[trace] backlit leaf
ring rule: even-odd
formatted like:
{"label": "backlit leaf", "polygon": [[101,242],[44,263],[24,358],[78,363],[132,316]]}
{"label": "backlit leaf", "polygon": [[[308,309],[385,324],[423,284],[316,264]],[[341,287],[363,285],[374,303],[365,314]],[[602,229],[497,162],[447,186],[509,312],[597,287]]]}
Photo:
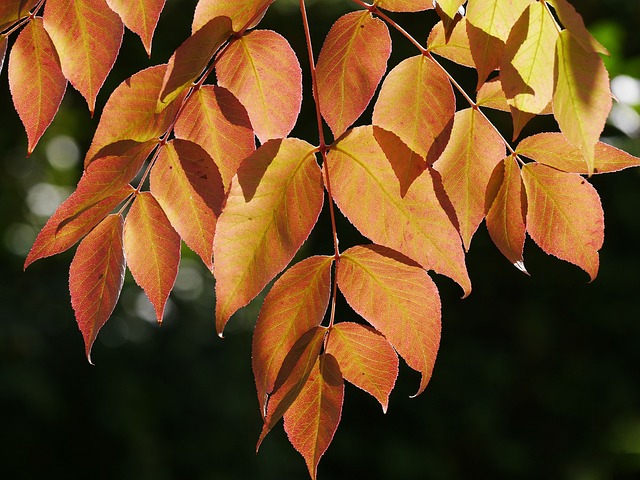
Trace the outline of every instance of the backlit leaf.
{"label": "backlit leaf", "polygon": [[165,0],[107,0],[109,7],[119,14],[124,24],[133,32],[139,36],[149,57],[151,56],[151,48],[153,36],[155,30],[161,13],[165,4]]}
{"label": "backlit leaf", "polygon": [[400,252],[421,264],[425,269],[432,269],[453,279],[462,287],[466,296],[471,290],[471,284],[466,269],[460,236],[438,200],[430,171],[426,170],[415,179],[404,195],[393,165],[401,164],[407,160],[400,155],[387,157],[374,136],[374,127],[366,126],[353,129],[337,143],[328,155],[328,165],[333,197],[342,212],[362,234],[379,244],[384,245]]}
{"label": "backlit leaf", "polygon": [[401,12],[415,12],[422,11],[434,8],[433,5],[433,0],[380,0],[375,3],[377,7],[388,11]]}
{"label": "backlit leaf", "polygon": [[448,40],[446,39],[444,26],[441,22],[437,23],[431,31],[428,40],[428,50],[433,53],[459,64],[469,67],[474,67],[475,65],[470,48],[466,25],[466,18],[462,18],[454,27]]}
{"label": "backlit leaf", "polygon": [[377,245],[351,247],[341,255],[336,274],[339,287],[350,306],[369,323],[384,335],[411,368],[420,372],[422,377],[416,396],[423,392],[427,385],[431,376],[440,340],[441,325],[440,300],[437,288],[429,276],[421,267],[397,252]]}
{"label": "backlit leaf", "polygon": [[29,15],[31,9],[37,4],[39,0],[3,0],[0,4],[0,31],[4,30],[12,24]]}
{"label": "backlit leaf", "polygon": [[[232,21],[234,32],[238,32],[246,26],[251,29],[263,18],[267,5],[273,3],[274,0],[200,0],[196,7],[192,28],[192,32],[195,32],[212,19],[219,16],[228,16]],[[261,9],[265,10],[252,22],[247,25],[256,15]]]}
{"label": "backlit leaf", "polygon": [[589,274],[592,281],[596,277],[599,265],[598,251],[602,246],[604,238],[604,223],[602,207],[597,191],[584,178],[577,174],[562,172],[550,167],[537,163],[529,163],[522,168],[522,176],[526,190],[528,206],[526,221],[528,234],[545,252],[579,266]]}
{"label": "backlit leaf", "polygon": [[331,354],[321,354],[299,395],[284,415],[284,428],[292,445],[302,455],[305,460],[311,479],[315,480],[317,476],[317,466],[321,457],[325,453],[333,438],[340,421],[344,396],[344,383],[337,360]]}
{"label": "backlit leaf", "polygon": [[150,189],[174,228],[189,247],[200,256],[207,268],[212,269],[213,241],[217,218],[220,214],[224,197],[224,191],[221,178],[216,165],[206,152],[198,145],[188,141],[177,139],[166,144],[161,151],[150,174]]}
{"label": "backlit leaf", "polygon": [[411,150],[426,158],[428,163],[433,163],[443,151],[446,141],[436,141],[442,136],[448,137],[455,112],[455,98],[447,76],[438,65],[426,56],[421,55],[407,58],[399,64],[388,74],[383,83],[373,113],[373,124],[397,135]]}
{"label": "backlit leaf", "polygon": [[438,0],[436,2],[442,11],[449,19],[453,19],[459,11],[460,7],[464,4],[466,0]]}
{"label": "backlit leaf", "polygon": [[398,358],[396,352],[383,335],[370,327],[350,322],[341,322],[334,325],[330,331],[325,352],[332,354],[337,360],[344,378],[351,383],[374,396],[381,404],[383,412],[387,411],[389,396],[394,387],[398,372]]}
{"label": "backlit leaf", "polygon": [[609,52],[589,33],[584,24],[582,17],[578,14],[573,6],[566,0],[547,0],[554,8],[562,24],[572,35],[578,42],[584,50],[609,55]]}
{"label": "backlit leaf", "polygon": [[499,134],[481,113],[474,109],[466,109],[456,112],[451,138],[444,152],[434,166],[441,175],[444,188],[455,210],[461,235],[466,249],[469,249],[472,237],[487,212],[486,197],[487,188],[492,173],[497,165],[505,156],[505,146]]}
{"label": "backlit leaf", "polygon": [[11,51],[8,68],[9,83],[14,105],[25,128],[28,138],[28,154],[33,151],[38,141],[57,113],[66,89],[67,81],[62,72],[55,48],[43,26],[42,18],[36,17],[21,31]]}
{"label": "backlit leaf", "polygon": [[119,51],[124,31],[123,23],[118,15],[110,9],[105,0],[47,0],[44,15],[44,25],[52,40],[59,55],[64,75],[86,100],[93,115],[96,97],[114,63]]}
{"label": "backlit leaf", "polygon": [[215,66],[219,85],[228,89],[237,97],[247,110],[256,135],[263,143],[270,139],[286,137],[294,127],[300,111],[302,96],[302,77],[301,68],[295,53],[286,39],[273,31],[257,30],[241,37],[228,48]]}
{"label": "backlit leaf", "polygon": [[91,349],[99,331],[109,318],[115,307],[123,284],[125,269],[125,260],[123,248],[123,219],[121,215],[109,215],[87,235],[79,245],[70,267],[69,278],[69,286],[71,297],[71,301],[78,325],[84,338],[87,358],[91,364]]}
{"label": "backlit leaf", "polygon": [[301,140],[290,139],[268,141],[243,162],[232,182],[225,207],[218,221],[214,243],[214,275],[216,279],[216,329],[220,335],[231,315],[255,297],[291,260],[311,231],[316,222],[322,207],[324,195],[321,174],[315,158],[315,147]]}
{"label": "backlit leaf", "polygon": [[264,411],[267,395],[272,393],[278,373],[286,356],[300,336],[321,323],[328,306],[331,289],[331,268],[333,257],[314,256],[300,262],[287,270],[274,284],[264,301],[253,333],[252,363],[260,409]]}
{"label": "backlit leaf", "polygon": [[232,178],[235,174],[242,160],[255,151],[255,141],[252,127],[246,110],[233,94],[224,88],[211,85],[205,85],[192,94],[185,105],[176,123],[174,130],[176,137],[189,140],[201,146],[212,158],[218,167],[226,190],[228,190]]}
{"label": "backlit leaf", "polygon": [[331,28],[321,49],[317,64],[317,78],[320,112],[332,131],[334,138],[338,138],[365,110],[386,70],[388,60],[391,50],[391,41],[387,26],[382,20],[375,18],[367,10],[348,13],[337,20]]}
{"label": "backlit leaf", "polygon": [[127,264],[136,282],[146,293],[155,309],[157,321],[161,324],[167,299],[176,279],[180,257],[180,238],[171,225],[160,205],[150,192],[141,192],[136,197],[127,215],[124,227],[124,248]]}
{"label": "backlit leaf", "polygon": [[598,141],[612,105],[608,74],[601,58],[597,53],[586,52],[567,30],[563,30],[559,35],[556,47],[555,88],[553,99],[554,114],[562,132],[572,144],[580,148],[586,161],[588,172],[592,175],[594,168],[594,146]]}

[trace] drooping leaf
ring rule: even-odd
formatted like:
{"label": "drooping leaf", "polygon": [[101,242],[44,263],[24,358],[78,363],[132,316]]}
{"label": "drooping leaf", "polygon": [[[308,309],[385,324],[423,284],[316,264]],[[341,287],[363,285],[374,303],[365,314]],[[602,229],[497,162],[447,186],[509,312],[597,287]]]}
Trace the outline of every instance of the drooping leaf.
{"label": "drooping leaf", "polygon": [[158,111],[162,110],[193,82],[205,69],[217,50],[232,35],[231,20],[227,17],[217,17],[208,22],[180,45],[169,60],[163,83]]}
{"label": "drooping leaf", "polygon": [[[566,172],[582,174],[589,174],[580,150],[569,143],[562,133],[546,132],[527,137],[518,144],[516,151],[519,155],[523,155],[538,162]],[[634,156],[617,148],[599,141],[595,146],[594,157],[594,168],[593,173],[606,173],[619,171],[631,167],[640,166],[640,158]]]}
{"label": "drooping leaf", "polygon": [[78,325],[85,341],[85,349],[88,360],[91,364],[91,349],[99,331],[111,315],[118,300],[123,283],[125,270],[125,260],[123,246],[123,219],[121,215],[109,215],[87,235],[79,245],[70,267],[69,278],[69,286],[71,297],[71,301]]}
{"label": "drooping leaf", "polygon": [[252,127],[246,110],[231,92],[221,87],[210,85],[205,85],[192,94],[186,103],[176,123],[174,130],[176,137],[189,140],[201,146],[212,158],[218,167],[226,192],[242,160],[255,151],[255,141]]}
{"label": "drooping leaf", "polygon": [[7,49],[8,40],[8,36],[0,35],[0,72],[1,74],[2,70],[6,53]]}
{"label": "drooping leaf", "polygon": [[340,17],[331,28],[324,42],[318,59],[316,72],[317,78],[320,112],[332,131],[334,138],[338,138],[365,110],[386,70],[388,60],[391,50],[391,41],[387,26],[382,20],[375,18],[367,11],[355,11]]}
{"label": "drooping leaf", "polygon": [[398,372],[398,357],[390,343],[378,332],[370,327],[350,322],[337,323],[331,328],[325,351],[336,358],[343,376],[346,380],[374,396],[381,404],[383,412],[387,411],[389,396],[394,387]]}
{"label": "drooping leaf", "polygon": [[136,197],[127,215],[124,227],[124,248],[127,264],[136,282],[146,293],[154,307],[158,323],[162,322],[166,302],[175,282],[180,258],[180,237],[172,227],[161,206],[150,192],[141,192]]}
{"label": "drooping leaf", "polygon": [[466,109],[456,112],[451,138],[444,152],[433,166],[441,175],[444,188],[455,210],[461,234],[466,250],[469,249],[472,237],[487,212],[486,197],[487,188],[492,173],[498,164],[505,156],[505,147],[504,142],[491,123],[476,109]]}
{"label": "drooping leaf", "polygon": [[399,155],[387,157],[374,136],[375,127],[365,126],[353,129],[339,141],[329,153],[327,161],[333,197],[340,209],[361,233],[375,242],[400,252],[421,264],[425,269],[432,269],[453,279],[462,287],[466,296],[471,290],[471,284],[466,269],[460,236],[438,199],[430,171],[425,169],[413,182],[404,195],[393,165],[404,163],[406,159]]}
{"label": "drooping leaf", "polygon": [[149,57],[151,56],[151,49],[153,36],[161,13],[164,7],[166,0],[107,0],[109,7],[117,13],[128,28],[139,36]]}
{"label": "drooping leaf", "polygon": [[466,18],[462,18],[454,27],[448,39],[446,38],[444,26],[441,22],[437,23],[432,29],[428,38],[428,50],[433,53],[459,64],[469,67],[476,67],[471,53],[468,35],[467,36]]}
{"label": "drooping leaf", "polygon": [[37,4],[39,0],[3,0],[0,4],[0,31],[4,30],[12,24],[29,15],[31,9]]}
{"label": "drooping leaf", "polygon": [[589,274],[592,281],[596,277],[599,265],[598,251],[602,246],[604,238],[604,223],[602,207],[597,191],[584,178],[577,174],[563,172],[539,163],[529,163],[522,168],[522,175],[526,191],[528,204],[526,221],[528,234],[545,252],[579,266]]}
{"label": "drooping leaf", "polygon": [[[212,19],[219,16],[228,16],[232,21],[234,32],[239,32],[243,27],[252,28],[263,18],[267,6],[275,0],[199,0],[195,10],[194,18],[192,26],[192,32],[194,33]],[[262,10],[264,12],[256,18],[256,14]],[[251,21],[253,17],[255,20]]]}
{"label": "drooping leaf", "polygon": [[434,8],[433,4],[433,0],[379,0],[376,4],[377,7],[388,11],[399,12],[415,12],[428,10]]}
{"label": "drooping leaf", "polygon": [[581,15],[577,13],[574,7],[566,0],[547,0],[554,8],[562,24],[572,35],[578,42],[584,50],[596,53],[601,53],[605,55],[609,55],[607,49],[600,44],[588,31],[585,26]]}
{"label": "drooping leaf", "polygon": [[317,467],[320,459],[331,443],[340,421],[344,396],[344,383],[338,363],[331,354],[321,354],[299,395],[284,415],[284,428],[292,445],[302,455],[305,460],[311,479],[315,480],[317,476]]}
{"label": "drooping leaf", "polygon": [[520,171],[514,157],[507,157],[504,161],[503,173],[497,194],[486,216],[486,225],[491,238],[502,254],[517,268],[526,273],[523,256],[523,251],[526,234],[525,218],[526,214],[526,201]]}
{"label": "drooping leaf", "polygon": [[435,62],[426,56],[420,55],[406,59],[396,66],[386,77],[382,85],[373,113],[373,124],[397,135],[410,149],[426,159],[431,164],[440,156],[447,142],[438,141],[441,136],[448,137],[455,112],[455,97],[447,76]]}
{"label": "drooping leaf", "polygon": [[[14,105],[25,128],[28,139],[28,154],[32,153],[38,141],[57,113],[66,89],[67,81],[62,72],[55,48],[43,26],[42,18],[36,17],[21,31],[11,51],[8,68],[9,83]],[[6,49],[6,39],[3,47]],[[1,55],[4,59],[4,50]]]}
{"label": "drooping leaf", "polygon": [[608,74],[602,60],[597,53],[586,52],[567,30],[563,30],[559,35],[556,46],[555,87],[553,98],[554,115],[562,132],[572,144],[580,148],[585,159],[589,174],[593,174],[594,164],[594,148],[599,139],[612,105]]}
{"label": "drooping leaf", "polygon": [[215,66],[219,85],[228,89],[239,99],[246,109],[257,137],[263,143],[270,139],[286,137],[293,128],[300,112],[302,97],[302,77],[301,68],[295,53],[285,38],[272,31],[256,30],[240,38],[229,47]]}
{"label": "drooping leaf", "polygon": [[331,289],[331,268],[333,257],[314,256],[300,262],[287,270],[275,283],[266,297],[261,310],[254,330],[252,350],[252,364],[260,408],[264,412],[267,395],[272,393],[278,373],[286,356],[300,336],[321,323],[328,306]]}
{"label": "drooping leaf", "polygon": [[436,286],[428,275],[418,264],[390,249],[376,245],[352,247],[342,254],[337,269],[337,279],[340,290],[351,307],[368,322],[385,336],[410,367],[423,375],[416,395],[422,393],[427,385],[431,376],[440,340],[440,299]]}
{"label": "drooping leaf", "polygon": [[224,199],[224,189],[218,168],[208,154],[200,146],[186,140],[176,139],[166,144],[159,154],[150,176],[151,191],[174,228],[191,250],[198,254],[209,270],[213,270],[213,239],[216,229],[216,221],[220,213]]}
{"label": "drooping leaf", "polygon": [[44,15],[44,26],[54,44],[59,55],[62,68],[65,76],[87,101],[91,114],[93,115],[97,95],[112,67],[119,51],[124,31],[123,23],[118,15],[110,9],[105,0],[47,0]]}
{"label": "drooping leaf", "polygon": [[216,327],[220,335],[232,314],[251,300],[287,265],[308,236],[316,222],[322,207],[324,194],[320,170],[315,159],[315,147],[301,140],[290,139],[268,141],[243,162],[233,180],[224,209],[218,221],[214,243],[214,275],[216,279]]}

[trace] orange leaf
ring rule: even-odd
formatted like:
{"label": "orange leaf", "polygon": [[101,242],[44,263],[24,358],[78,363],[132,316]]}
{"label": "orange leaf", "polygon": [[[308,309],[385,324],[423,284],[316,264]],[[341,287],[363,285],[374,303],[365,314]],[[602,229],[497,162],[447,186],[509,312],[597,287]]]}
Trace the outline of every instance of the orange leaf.
{"label": "orange leaf", "polygon": [[[265,13],[267,5],[273,3],[274,0],[200,0],[196,7],[192,28],[193,34],[209,21],[214,18],[220,16],[227,16],[232,20],[234,32],[238,32],[245,27],[252,28],[261,20]],[[262,9],[264,9],[261,15],[256,18],[256,14]],[[251,21],[253,17],[255,21]]]}
{"label": "orange leaf", "polygon": [[319,460],[326,451],[334,436],[341,418],[341,414],[344,396],[344,383],[337,360],[329,354],[321,354],[298,397],[284,415],[284,428],[292,445],[304,458],[312,480],[316,479]]}
{"label": "orange leaf", "polygon": [[[447,76],[438,65],[426,56],[421,55],[407,58],[390,71],[382,85],[373,113],[373,124],[397,135],[410,149],[425,158],[430,165],[439,157],[443,150],[452,125],[455,108],[455,98]],[[445,136],[445,141],[437,140]]]}
{"label": "orange leaf", "polygon": [[146,293],[155,309],[157,321],[161,324],[167,299],[176,279],[180,257],[180,238],[171,225],[160,205],[150,192],[141,192],[136,197],[127,215],[124,227],[124,248],[127,264],[136,282]]}
{"label": "orange leaf", "polygon": [[130,30],[138,35],[142,41],[149,58],[151,55],[151,48],[153,36],[161,13],[165,4],[165,0],[107,0],[109,7],[117,13],[118,13],[124,23]]}
{"label": "orange leaf", "polygon": [[398,12],[415,12],[428,10],[434,8],[433,4],[433,0],[378,0],[376,3],[376,7],[389,11]]}
{"label": "orange leaf", "polygon": [[338,138],[365,110],[386,70],[388,60],[391,50],[391,41],[387,26],[382,20],[375,18],[367,11],[355,11],[340,17],[331,28],[320,51],[316,70],[320,111],[332,131],[334,138]]}
{"label": "orange leaf", "polygon": [[459,235],[438,199],[430,171],[426,169],[415,179],[403,196],[402,185],[396,173],[394,165],[402,165],[407,158],[390,149],[388,158],[378,143],[374,134],[375,127],[366,126],[353,129],[338,142],[330,152],[327,159],[333,197],[342,212],[356,227],[361,233],[375,242],[394,249],[413,259],[427,269],[432,269],[453,279],[462,287],[467,296],[471,290],[471,285],[466,269],[463,251]]}
{"label": "orange leaf", "polygon": [[160,153],[150,175],[150,188],[173,227],[189,247],[200,256],[207,267],[212,270],[213,241],[217,218],[220,214],[224,197],[222,181],[216,165],[206,152],[198,145],[188,141],[177,139],[166,144]]}
{"label": "orange leaf", "polygon": [[224,328],[231,315],[254,298],[291,260],[311,231],[322,208],[324,193],[320,170],[315,159],[315,147],[301,140],[291,138],[282,140],[272,140],[264,144],[243,162],[232,182],[225,207],[218,220],[214,242],[214,275],[216,279],[216,325],[218,333],[222,334]]}
{"label": "orange leaf", "polygon": [[486,193],[491,175],[498,164],[505,156],[505,146],[500,136],[482,114],[472,108],[456,112],[451,138],[444,152],[433,167],[441,174],[444,188],[455,210],[461,234],[466,250],[469,249],[472,237],[487,212]]}
{"label": "orange leaf", "polygon": [[302,334],[319,325],[322,321],[328,306],[331,289],[331,268],[333,257],[314,256],[300,262],[287,270],[275,283],[265,299],[254,330],[252,352],[252,363],[260,408],[263,412],[267,397],[273,390],[277,376],[285,357]]}
{"label": "orange leaf", "polygon": [[385,336],[410,367],[422,373],[422,379],[416,395],[422,393],[427,385],[431,376],[440,340],[441,325],[440,300],[436,286],[428,275],[421,267],[397,252],[377,245],[351,247],[341,255],[336,274],[339,287],[350,306],[368,322]]}
{"label": "orange leaf", "polygon": [[69,286],[71,297],[71,301],[80,330],[84,338],[87,359],[91,363],[91,349],[99,331],[111,315],[117,302],[123,284],[125,269],[125,260],[123,248],[123,218],[119,215],[109,215],[87,235],[85,239],[80,243],[70,266],[69,279]]}
{"label": "orange leaf", "polygon": [[331,328],[327,342],[326,353],[330,353],[337,359],[342,374],[346,380],[374,396],[381,404],[383,412],[387,411],[389,396],[394,387],[398,372],[398,358],[396,352],[383,335],[370,327],[350,322],[337,323]]}
{"label": "orange leaf", "polygon": [[[32,153],[38,141],[57,113],[66,89],[67,82],[62,72],[55,48],[43,26],[42,18],[36,17],[21,31],[11,51],[8,68],[9,82],[14,105],[25,127],[28,138],[28,154]],[[6,39],[3,47],[6,49]]]}
{"label": "orange leaf", "polygon": [[599,263],[598,251],[602,246],[604,238],[604,223],[602,207],[597,191],[584,178],[577,174],[562,172],[539,163],[529,163],[523,167],[522,174],[527,196],[528,207],[526,220],[528,233],[539,246],[547,253],[574,264],[586,271],[593,281],[597,274]]}
{"label": "orange leaf", "polygon": [[124,31],[123,23],[118,15],[110,9],[105,0],[47,0],[44,16],[44,26],[51,38],[59,55],[64,75],[86,100],[93,116],[96,97],[114,63],[119,51]]}
{"label": "orange leaf", "polygon": [[607,49],[600,44],[588,31],[585,26],[582,17],[578,14],[573,6],[566,0],[547,0],[554,8],[562,24],[572,35],[578,42],[584,50],[596,53],[601,53],[605,55],[609,55]]}
{"label": "orange leaf", "polygon": [[462,18],[454,27],[448,39],[446,38],[445,29],[442,22],[438,22],[432,29],[428,38],[428,50],[433,53],[459,64],[469,67],[476,67],[471,53],[468,35],[467,36],[466,18]]}
{"label": "orange leaf", "polygon": [[[517,153],[532,159],[538,162],[566,172],[582,174],[589,174],[580,150],[569,143],[567,139],[560,133],[547,132],[531,136],[524,139],[517,146]],[[598,142],[595,147],[594,156],[594,173],[606,173],[619,171],[631,167],[640,166],[640,158],[636,157],[603,142]]]}
{"label": "orange leaf", "polygon": [[218,167],[226,192],[242,160],[255,151],[255,144],[253,130],[246,110],[233,94],[224,88],[211,85],[206,85],[191,94],[176,122],[174,131],[177,138],[189,140],[201,146],[212,158]]}
{"label": "orange leaf", "polygon": [[485,107],[506,112],[510,112],[510,107],[507,101],[506,96],[502,88],[500,77],[496,77],[484,83],[477,92],[476,101],[478,106]]}
{"label": "orange leaf", "polygon": [[302,97],[302,73],[297,57],[286,39],[273,31],[257,30],[241,37],[227,49],[216,65],[218,83],[232,92],[246,108],[256,135],[263,143],[270,139],[286,137],[292,130],[300,112]]}
{"label": "orange leaf", "polygon": [[19,20],[29,15],[31,9],[37,4],[39,0],[3,0],[0,4],[0,31],[2,31]]}

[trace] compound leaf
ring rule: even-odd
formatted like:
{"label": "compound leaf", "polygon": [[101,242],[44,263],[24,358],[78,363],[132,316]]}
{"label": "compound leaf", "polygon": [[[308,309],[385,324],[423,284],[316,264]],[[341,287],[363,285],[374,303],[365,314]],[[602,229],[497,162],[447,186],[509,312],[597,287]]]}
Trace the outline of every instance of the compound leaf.
{"label": "compound leaf", "polygon": [[161,13],[164,7],[166,0],[107,0],[109,7],[117,13],[128,28],[139,36],[149,57],[151,56],[152,39]]}

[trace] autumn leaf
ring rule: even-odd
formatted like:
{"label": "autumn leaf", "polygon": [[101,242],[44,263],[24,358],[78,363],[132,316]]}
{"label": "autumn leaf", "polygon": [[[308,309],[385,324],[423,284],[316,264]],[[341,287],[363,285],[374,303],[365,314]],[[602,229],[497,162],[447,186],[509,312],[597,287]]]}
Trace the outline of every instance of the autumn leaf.
{"label": "autumn leaf", "polygon": [[91,364],[91,349],[99,331],[111,315],[117,302],[123,284],[125,269],[125,260],[123,248],[123,219],[121,215],[109,215],[94,229],[89,233],[79,245],[70,267],[69,278],[69,284],[72,306],[81,332],[84,338],[87,358]]}
{"label": "autumn leaf", "polygon": [[139,36],[149,57],[151,56],[151,49],[153,36],[161,13],[165,4],[165,0],[107,0],[109,7],[119,15],[126,26],[133,32]]}
{"label": "autumn leaf", "polygon": [[0,4],[0,31],[4,30],[12,24],[29,15],[31,9],[37,4],[39,0],[3,0]]}
{"label": "autumn leaf", "polygon": [[350,322],[341,322],[336,324],[331,328],[327,342],[326,353],[333,355],[337,360],[344,379],[369,393],[380,402],[384,413],[387,411],[390,392],[393,390],[398,373],[398,358],[394,349],[384,336],[371,327]]}
{"label": "autumn leaf", "polygon": [[300,112],[302,97],[302,77],[301,68],[295,53],[286,39],[275,32],[264,30],[256,30],[238,39],[228,48],[215,66],[219,85],[226,88],[234,94],[246,108],[256,135],[263,144],[270,139],[286,137],[292,130]]}
{"label": "autumn leaf", "polygon": [[[28,138],[28,155],[32,153],[38,141],[57,113],[66,89],[67,81],[62,72],[58,56],[52,42],[44,28],[42,18],[36,17],[21,31],[11,51],[8,68],[9,84],[14,105],[25,128]],[[0,47],[2,59],[6,48],[6,37],[4,47]]]}
{"label": "autumn leaf", "polygon": [[391,41],[386,24],[379,19],[375,18],[367,11],[355,11],[340,17],[331,28],[325,40],[318,59],[316,70],[319,106],[323,117],[332,131],[334,138],[338,138],[364,112],[385,72],[391,49]]}
{"label": "autumn leaf", "polygon": [[[245,27],[252,28],[261,20],[264,15],[267,6],[271,4],[275,0],[200,0],[196,7],[192,28],[193,34],[213,18],[221,16],[228,16],[232,21],[234,32],[238,32]],[[262,9],[262,14],[257,17],[256,16]]]}
{"label": "autumn leaf", "polygon": [[344,396],[344,383],[337,360],[331,355],[326,353],[320,356],[298,396],[284,416],[284,427],[290,441],[294,447],[304,458],[312,480],[316,479],[319,460],[326,451],[334,436],[341,418],[341,414]]}
{"label": "autumn leaf", "polygon": [[602,247],[604,236],[604,223],[602,207],[597,191],[584,178],[577,174],[562,172],[550,167],[537,163],[529,163],[522,168],[522,177],[525,185],[528,205],[526,221],[528,234],[547,253],[574,264],[586,271],[593,281],[597,275],[599,264],[598,250]]}
{"label": "autumn leaf", "polygon": [[460,7],[464,4],[466,0],[438,0],[436,3],[444,14],[450,19],[452,20],[459,11]]}
{"label": "autumn leaf", "polygon": [[390,249],[376,245],[351,247],[341,255],[336,274],[340,290],[351,307],[377,330],[381,332],[412,369],[421,372],[422,378],[416,396],[423,392],[427,385],[431,376],[440,340],[440,300],[436,286],[428,275],[421,267],[405,257]]}
{"label": "autumn leaf", "polygon": [[290,268],[276,281],[265,299],[254,330],[252,349],[252,364],[261,412],[264,411],[267,395],[273,391],[278,373],[286,356],[300,336],[321,323],[328,306],[331,289],[331,268],[333,257],[315,256],[306,259]]}
{"label": "autumn leaf", "polygon": [[466,18],[462,18],[454,27],[448,39],[446,38],[444,26],[441,22],[437,23],[430,32],[427,43],[430,52],[464,66],[471,67],[476,67],[471,53],[468,34],[467,36]]}
{"label": "autumn leaf", "polygon": [[581,16],[576,11],[574,7],[566,0],[547,0],[554,8],[562,24],[571,34],[582,47],[585,51],[609,55],[609,53],[588,31]]}
{"label": "autumn leaf", "polygon": [[423,11],[434,8],[433,4],[433,0],[380,0],[376,2],[376,7],[389,11],[398,12],[416,12]]}
{"label": "autumn leaf", "polygon": [[273,140],[266,143],[243,162],[233,180],[224,209],[218,220],[214,242],[214,275],[216,279],[216,329],[221,334],[232,313],[253,299],[291,260],[310,233],[322,208],[324,193],[320,170],[315,159],[315,147],[301,140],[290,138],[282,140]]}

